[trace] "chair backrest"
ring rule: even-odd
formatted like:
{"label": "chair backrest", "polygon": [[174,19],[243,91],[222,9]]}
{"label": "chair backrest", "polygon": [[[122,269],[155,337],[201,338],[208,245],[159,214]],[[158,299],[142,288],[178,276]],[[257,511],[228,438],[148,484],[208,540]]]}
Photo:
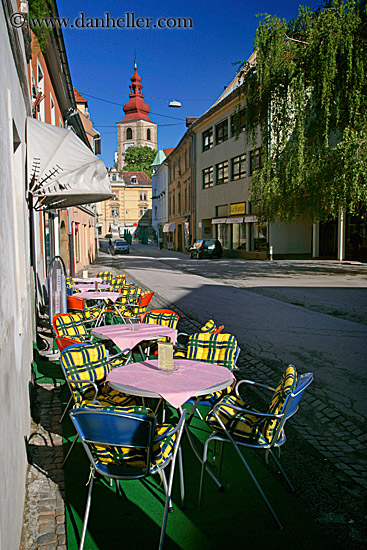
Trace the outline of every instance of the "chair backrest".
{"label": "chair backrest", "polygon": [[67,298],[67,309],[70,310],[84,311],[85,307],[85,301],[81,298],[72,295],[68,295]]}
{"label": "chair backrest", "polygon": [[233,335],[224,333],[198,333],[190,336],[187,345],[187,359],[199,360],[224,366],[230,369],[234,368],[239,354],[239,350],[236,338]]}
{"label": "chair backrest", "polygon": [[153,441],[156,425],[156,420],[154,414],[132,414],[104,409],[92,409],[81,408],[70,411],[70,416],[90,461],[97,470],[100,461],[119,465],[118,478],[135,479],[145,477],[150,473],[152,454]]}
{"label": "chair backrest", "polygon": [[101,271],[95,276],[98,278],[99,278],[103,279],[103,283],[107,284],[111,284],[112,278],[113,280],[113,275],[111,272],[107,271]]}
{"label": "chair backrest", "polygon": [[94,386],[89,382],[100,382],[104,380],[112,368],[107,356],[105,346],[101,344],[77,344],[66,347],[61,354],[60,363],[67,381],[72,391],[76,403],[80,403],[83,399],[78,389],[85,393]]}
{"label": "chair backrest", "polygon": [[155,324],[163,326],[167,326],[176,329],[178,323],[179,317],[174,311],[166,309],[157,309],[155,310],[151,310],[141,315],[141,322],[149,324]]}
{"label": "chair backrest", "polygon": [[80,336],[84,336],[88,334],[84,324],[84,316],[80,313],[61,313],[63,314],[58,314],[53,317],[53,326],[56,336],[60,337],[63,336],[67,337]]}
{"label": "chair backrest", "polygon": [[[283,374],[280,381],[273,394],[268,407],[268,413],[280,415],[283,414],[286,403],[297,385],[297,372],[294,365],[288,365]],[[277,418],[263,418],[261,431],[264,437],[270,442],[273,440],[280,422]]]}

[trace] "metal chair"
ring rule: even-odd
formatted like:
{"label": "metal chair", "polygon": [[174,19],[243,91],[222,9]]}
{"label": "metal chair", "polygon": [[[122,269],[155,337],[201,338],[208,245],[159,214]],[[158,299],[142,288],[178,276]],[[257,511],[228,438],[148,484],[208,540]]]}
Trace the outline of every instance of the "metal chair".
{"label": "metal chair", "polygon": [[62,313],[54,316],[52,322],[55,338],[60,351],[69,345],[74,344],[92,342],[89,329],[86,328],[84,317],[82,313]]}
{"label": "metal chair", "polygon": [[60,421],[61,423],[68,408],[73,401],[76,406],[85,406],[94,403],[100,406],[130,406],[136,404],[136,399],[130,396],[125,395],[102,385],[108,373],[115,367],[121,366],[131,361],[131,350],[126,349],[112,356],[107,353],[105,346],[101,343],[96,344],[90,343],[83,344],[73,344],[63,349],[60,359],[60,363],[71,395],[61,417]]}
{"label": "metal chair", "polygon": [[96,278],[100,278],[102,279],[104,284],[111,284],[112,281],[114,277],[112,273],[108,271],[102,271],[96,274]]}
{"label": "metal chair", "polygon": [[[153,297],[154,293],[149,291],[141,292],[141,289],[137,289],[137,294],[133,297],[130,296],[127,302],[120,306],[117,302],[116,305],[124,321],[129,322],[139,322],[142,315],[146,312],[149,305]],[[112,321],[115,323],[120,323],[121,321],[118,316],[114,316]]]}
{"label": "metal chair", "polygon": [[[168,512],[171,505],[171,494],[174,476],[176,459],[185,422],[186,410],[182,414],[176,426],[164,425],[159,426],[153,413],[148,409],[145,415],[128,414],[121,411],[115,411],[84,409],[75,409],[69,412],[71,419],[80,438],[91,465],[90,482],[86,506],[83,527],[79,549],[83,550],[91,503],[93,486],[96,475],[113,480],[132,480],[143,479],[151,475],[158,473],[161,477],[166,495],[166,499],[159,543],[159,549],[163,548]],[[168,483],[164,470],[171,463]],[[181,490],[183,490],[183,476],[181,471]]]}
{"label": "metal chair", "polygon": [[[186,357],[187,348],[188,340],[191,334],[180,332],[182,333],[178,333],[177,338],[176,347],[177,357]],[[224,325],[217,326],[214,320],[210,319],[200,328],[199,333],[212,333],[214,334],[222,332]]]}
{"label": "metal chair", "polygon": [[[232,370],[236,369],[236,363],[241,350],[236,339],[233,335],[226,333],[206,332],[208,333],[198,333],[190,336],[188,341],[186,355],[187,359],[204,361],[226,367]],[[214,393],[208,394],[200,398],[198,405],[211,407],[222,397],[232,391],[232,386]],[[196,402],[197,397],[193,397],[187,402],[192,403]]]}
{"label": "metal chair", "polygon": [[74,295],[67,295],[67,309],[69,313],[82,313],[84,322],[90,324],[90,326],[94,326],[98,319],[100,315],[101,311],[101,306],[96,305],[88,306],[87,300],[78,297]]}
{"label": "metal chair", "polygon": [[[217,403],[207,416],[206,422],[214,431],[205,442],[203,455],[199,494],[199,508],[201,504],[204,474],[207,458],[209,444],[213,441],[232,444],[281,530],[283,528],[274,510],[269,502],[248,463],[241,452],[240,447],[265,450],[267,461],[269,453],[293,492],[294,489],[275,455],[273,450],[282,446],[286,440],[284,428],[286,421],[297,412],[299,404],[304,392],[313,380],[313,373],[302,374],[297,381],[297,373],[294,365],[288,365],[276,389],[265,385],[248,380],[243,380],[237,383],[235,390],[235,395],[227,395]],[[241,399],[239,391],[244,384],[274,392],[266,413],[261,412],[252,408]],[[224,488],[212,473],[212,478],[220,489]]]}

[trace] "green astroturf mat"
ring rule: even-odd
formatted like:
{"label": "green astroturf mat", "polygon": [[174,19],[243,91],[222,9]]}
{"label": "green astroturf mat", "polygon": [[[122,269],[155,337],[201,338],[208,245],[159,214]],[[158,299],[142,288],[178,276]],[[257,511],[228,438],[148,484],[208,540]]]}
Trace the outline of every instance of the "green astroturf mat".
{"label": "green astroturf mat", "polygon": [[[205,477],[204,492],[202,509],[198,510],[197,504],[200,474],[200,464],[194,455],[185,435],[182,444],[186,495],[184,508],[181,508],[177,462],[172,496],[174,511],[168,515],[168,520],[164,548],[168,550],[183,549],[187,550],[237,548],[255,550],[269,548],[282,550],[292,547],[302,550],[335,548],[335,544],[328,540],[320,528],[307,514],[294,495],[290,493],[270,462],[267,468],[265,463],[250,454],[246,454],[251,467],[284,527],[280,530],[239,458],[228,444],[225,448],[221,478],[225,491],[220,492],[207,473]],[[91,510],[85,544],[85,550],[114,550],[118,548],[150,550],[158,547],[165,497],[158,475],[143,481],[122,481],[123,495],[117,494],[114,486],[110,488],[109,481],[97,481],[94,485]],[[79,544],[88,489],[89,463],[81,444],[77,442],[65,467],[67,550],[76,550]],[[209,432],[204,422],[196,416],[190,427],[200,451]],[[74,436],[74,432],[69,416],[63,421],[64,445],[65,454]],[[170,414],[177,418],[177,412],[171,409]],[[215,466],[213,472],[218,473]]]}

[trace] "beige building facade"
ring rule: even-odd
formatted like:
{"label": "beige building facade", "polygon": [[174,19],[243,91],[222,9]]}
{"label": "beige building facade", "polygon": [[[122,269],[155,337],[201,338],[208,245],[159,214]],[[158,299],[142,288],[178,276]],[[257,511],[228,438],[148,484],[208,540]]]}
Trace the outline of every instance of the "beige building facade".
{"label": "beige building facade", "polygon": [[101,238],[108,234],[112,234],[115,238],[123,235],[125,231],[137,237],[144,234],[151,235],[152,231],[152,181],[145,173],[141,172],[118,171],[117,168],[112,168],[108,172],[114,198],[97,204],[98,220],[98,233]]}

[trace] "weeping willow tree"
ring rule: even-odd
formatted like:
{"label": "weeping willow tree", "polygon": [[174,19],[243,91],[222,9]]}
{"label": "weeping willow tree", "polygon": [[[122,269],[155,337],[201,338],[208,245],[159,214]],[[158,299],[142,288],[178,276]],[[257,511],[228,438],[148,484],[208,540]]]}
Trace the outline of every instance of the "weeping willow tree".
{"label": "weeping willow tree", "polygon": [[244,86],[246,102],[246,127],[248,138],[255,143],[259,130],[262,138],[263,167],[252,174],[251,199],[257,214],[263,219],[273,220],[276,215],[281,221],[290,222],[301,215],[309,214],[314,221],[322,221],[335,218],[340,207],[347,208],[353,213],[361,213],[366,206],[367,190],[367,32],[366,1],[336,0],[327,3],[315,11],[301,5],[297,19],[289,22],[267,14],[262,20],[255,35],[256,67],[248,70]]}

